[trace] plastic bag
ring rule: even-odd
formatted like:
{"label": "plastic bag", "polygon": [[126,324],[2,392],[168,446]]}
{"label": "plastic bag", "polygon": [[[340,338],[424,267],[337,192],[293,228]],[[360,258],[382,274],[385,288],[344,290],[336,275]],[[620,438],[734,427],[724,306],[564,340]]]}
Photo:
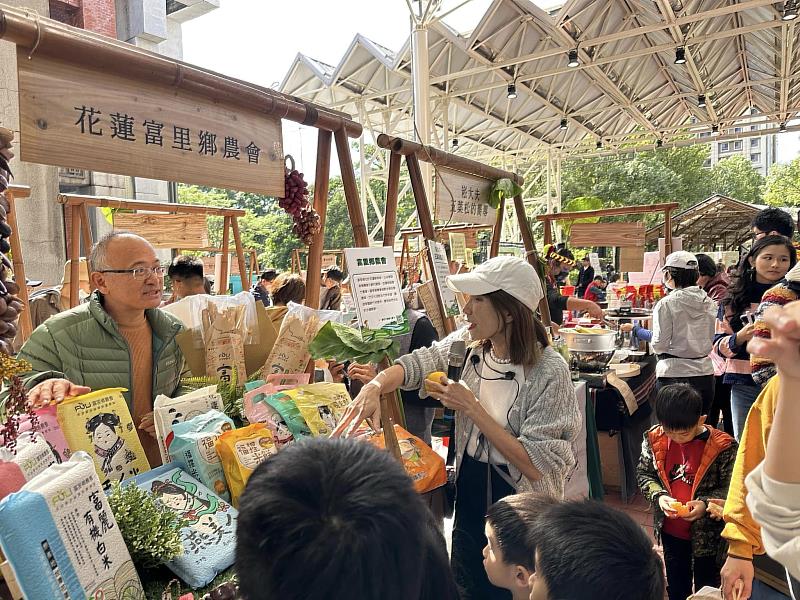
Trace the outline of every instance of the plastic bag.
{"label": "plastic bag", "polygon": [[145,600],[144,591],[116,521],[103,492],[91,457],[86,452],[76,451],[68,462],[52,465],[28,482],[23,488],[0,501],[0,546],[11,564],[24,597],[32,599],[75,598],[93,598]]}
{"label": "plastic bag", "polygon": [[232,502],[234,506],[238,506],[238,500],[251,474],[260,463],[277,452],[273,437],[268,428],[262,423],[255,423],[246,427],[223,433],[215,442],[215,447],[222,463]]}
{"label": "plastic bag", "polygon": [[241,331],[244,344],[257,344],[261,343],[257,311],[254,296],[248,291],[243,291],[233,296],[223,295],[192,295],[162,308],[164,310],[179,318],[185,327],[192,332],[192,340],[195,347],[199,349],[203,347],[203,313],[212,303],[220,312],[228,307],[244,307],[244,312]]}
{"label": "plastic bag", "polygon": [[235,559],[235,536],[238,513],[233,507],[175,465],[164,465],[132,480],[138,487],[154,495],[159,502],[179,515],[186,522],[181,532],[184,551],[182,555],[168,562],[167,566],[193,589],[207,585],[220,573],[232,565]]}
{"label": "plastic bag", "polygon": [[272,350],[262,370],[262,379],[266,379],[271,374],[296,373],[305,371],[311,356],[307,348],[322,326],[329,321],[342,322],[343,316],[339,311],[320,311],[290,302],[287,313],[282,322],[280,331]]}
{"label": "plastic bag", "polygon": [[230,496],[220,459],[215,448],[216,439],[223,433],[234,429],[234,422],[220,411],[211,410],[203,414],[173,425],[174,436],[169,447],[170,456],[175,464],[224,499],[230,503]]}
{"label": "plastic bag", "polygon": [[257,422],[264,422],[277,413],[263,401],[265,397],[301,385],[308,384],[310,377],[310,373],[289,373],[287,374],[273,374],[268,376],[266,381],[260,380],[245,383],[246,392],[243,398],[243,410],[245,417],[250,423]]}
{"label": "plastic bag", "polygon": [[[421,494],[443,486],[447,481],[444,459],[435,452],[421,440],[399,426],[395,425],[395,431],[399,444],[404,468],[413,481],[416,491]],[[385,449],[385,441],[383,433],[372,433],[365,436],[367,441],[382,449]]]}
{"label": "plastic bag", "polygon": [[53,464],[61,463],[61,459],[40,433],[27,431],[18,435],[16,442],[16,449],[15,454],[5,448],[0,448],[0,499],[22,488],[24,484]]}
{"label": "plastic bag", "polygon": [[345,384],[325,383],[316,383],[293,388],[282,393],[294,401],[298,411],[306,423],[311,435],[316,436],[328,436],[338,424],[346,411],[351,399]]}
{"label": "plastic bag", "polygon": [[67,399],[58,404],[57,415],[59,424],[70,449],[74,452],[81,450],[93,457],[98,474],[104,488],[113,481],[120,481],[149,470],[150,466],[140,441],[123,394],[125,388],[110,388]]}
{"label": "plastic bag", "polygon": [[244,355],[243,326],[244,306],[230,306],[221,311],[213,304],[209,304],[207,308],[203,313],[203,337],[206,361],[206,376],[225,383],[231,383],[235,381],[242,381],[246,379],[246,369]]}
{"label": "plastic bag", "polygon": [[715,588],[708,586],[706,586],[690,596],[687,600],[723,600],[723,596],[721,590],[717,588]]}
{"label": "plastic bag", "polygon": [[172,427],[176,424],[213,410],[223,411],[223,401],[221,396],[217,391],[217,385],[211,385],[175,398],[171,398],[161,395],[157,396],[154,401],[154,422],[159,449],[163,464],[168,464],[171,460],[168,448],[172,433]]}

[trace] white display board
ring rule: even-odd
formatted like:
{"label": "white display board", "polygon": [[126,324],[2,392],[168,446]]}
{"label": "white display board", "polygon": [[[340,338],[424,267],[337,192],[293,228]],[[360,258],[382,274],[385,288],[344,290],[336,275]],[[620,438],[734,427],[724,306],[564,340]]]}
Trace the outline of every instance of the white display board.
{"label": "white display board", "polygon": [[455,316],[461,312],[454,292],[447,287],[446,283],[446,279],[450,274],[449,264],[444,245],[438,242],[427,240],[428,247],[434,266],[434,271],[433,275],[437,281],[442,301],[445,311],[445,316]]}
{"label": "white display board", "polygon": [[400,284],[396,269],[392,247],[377,247],[375,248],[351,248],[343,249],[351,283],[351,290],[356,310],[359,326],[371,329],[380,329],[387,325],[397,325],[404,321],[405,304],[402,298]]}

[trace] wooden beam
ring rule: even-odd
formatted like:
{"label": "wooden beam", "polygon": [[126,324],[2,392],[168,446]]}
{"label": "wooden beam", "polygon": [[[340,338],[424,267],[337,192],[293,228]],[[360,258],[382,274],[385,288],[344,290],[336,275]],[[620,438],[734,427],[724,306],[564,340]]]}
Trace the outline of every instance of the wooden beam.
{"label": "wooden beam", "polygon": [[242,209],[222,208],[198,205],[190,205],[173,203],[132,200],[101,196],[95,196],[68,194],[60,194],[57,198],[58,203],[71,206],[83,204],[88,207],[105,207],[129,210],[140,210],[154,212],[182,214],[202,214],[212,216],[246,216],[246,211]]}
{"label": "wooden beam", "polygon": [[249,289],[251,284],[250,278],[245,284],[245,278],[250,277],[245,264],[244,252],[237,217],[230,217],[238,264],[239,272],[243,290],[245,291]]}
{"label": "wooden beam", "polygon": [[230,216],[225,216],[223,220],[223,231],[222,248],[220,272],[216,274],[218,281],[218,287],[219,293],[224,294],[228,293],[227,292],[229,259],[230,247],[230,240],[229,236],[230,232]]}
{"label": "wooden beam", "polygon": [[[17,208],[17,197],[13,188],[21,186],[11,186],[4,192],[10,208],[7,215],[7,222],[11,230],[10,241],[14,278],[19,288],[18,295],[23,305],[23,309],[19,316],[18,324],[23,344],[33,331],[30,310],[23,255],[16,216]],[[24,190],[20,190],[22,197],[26,197]]]}
{"label": "wooden beam", "polygon": [[536,220],[547,222],[555,220],[571,220],[583,218],[596,217],[643,214],[654,212],[677,209],[680,205],[677,203],[663,203],[649,205],[622,207],[603,209],[551,214],[537,215]]}
{"label": "wooden beam", "polygon": [[498,257],[501,238],[503,221],[505,216],[505,198],[502,198],[497,213],[496,222],[492,234],[489,256],[491,258]]}
{"label": "wooden beam", "polygon": [[[332,133],[320,129],[318,136],[313,205],[320,219],[320,232],[313,240],[307,255],[306,284],[306,306],[315,309],[319,309],[320,283],[320,277],[327,210],[332,142]],[[296,260],[298,274],[302,269],[299,250],[294,250],[293,255],[293,267]]]}
{"label": "wooden beam", "polygon": [[401,165],[401,155],[391,152],[390,157],[387,182],[387,186],[386,205],[384,213],[384,227],[383,246],[394,246],[394,240],[397,223],[397,217],[399,198],[399,185]]}
{"label": "wooden beam", "polygon": [[[77,205],[70,205],[71,214],[70,255],[70,308],[77,306],[78,300],[80,276],[79,269],[80,247],[80,220],[81,218],[80,211]],[[89,275],[91,278],[91,271]]]}
{"label": "wooden beam", "polygon": [[346,133],[342,130],[338,130],[333,134],[339,160],[343,187],[353,230],[355,245],[359,247],[369,247],[369,238],[359,197],[348,139]]}
{"label": "wooden beam", "polygon": [[[538,274],[541,267],[536,249],[532,230],[526,214],[523,200],[521,195],[514,196],[514,204],[521,234],[526,252],[526,256],[528,261],[534,268]],[[545,293],[539,304],[539,309],[542,322],[549,331],[551,323],[551,319],[546,292],[546,283],[542,277],[540,281],[542,288]],[[549,226],[547,222],[544,225]]]}

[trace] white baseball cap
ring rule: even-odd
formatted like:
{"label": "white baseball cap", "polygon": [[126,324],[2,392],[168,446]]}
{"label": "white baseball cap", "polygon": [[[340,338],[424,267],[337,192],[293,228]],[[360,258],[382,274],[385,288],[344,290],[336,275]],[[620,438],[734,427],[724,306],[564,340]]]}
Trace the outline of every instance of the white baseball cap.
{"label": "white baseball cap", "polygon": [[539,276],[533,267],[525,260],[509,256],[501,256],[490,259],[479,265],[470,273],[448,276],[446,280],[447,285],[450,289],[470,295],[483,295],[500,290],[505,291],[531,310],[535,312],[544,294]]}
{"label": "white baseball cap", "polygon": [[695,255],[686,251],[676,251],[667,256],[665,263],[665,268],[670,267],[692,270],[698,270],[698,261]]}

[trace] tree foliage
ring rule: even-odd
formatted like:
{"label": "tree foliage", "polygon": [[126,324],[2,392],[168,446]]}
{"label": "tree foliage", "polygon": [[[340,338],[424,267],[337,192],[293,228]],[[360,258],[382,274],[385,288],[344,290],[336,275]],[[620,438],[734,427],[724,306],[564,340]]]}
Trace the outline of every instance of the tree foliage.
{"label": "tree foliage", "polygon": [[773,166],[766,180],[764,201],[768,204],[776,206],[800,206],[800,158],[796,158],[788,164],[784,165],[779,164]]}
{"label": "tree foliage", "polygon": [[734,155],[719,162],[711,171],[711,177],[712,191],[745,202],[758,204],[762,202],[763,196],[764,177],[752,167],[751,163],[744,155]]}

